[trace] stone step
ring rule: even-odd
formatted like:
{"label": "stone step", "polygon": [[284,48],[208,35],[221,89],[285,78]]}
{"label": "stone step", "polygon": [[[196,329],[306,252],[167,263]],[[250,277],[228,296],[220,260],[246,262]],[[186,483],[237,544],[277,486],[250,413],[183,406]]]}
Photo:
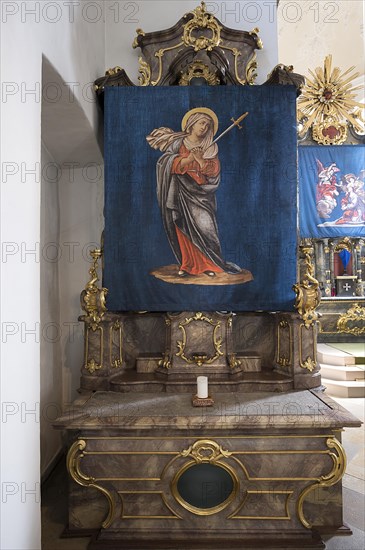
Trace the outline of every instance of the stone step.
{"label": "stone step", "polygon": [[333,365],[325,364],[320,364],[321,368],[321,376],[327,379],[334,380],[345,380],[352,381],[361,380],[365,379],[365,366],[360,365],[344,366]]}
{"label": "stone step", "polygon": [[346,366],[355,365],[356,359],[353,355],[348,353],[332,347],[326,344],[320,343],[317,346],[317,355],[319,363],[326,363],[331,365],[342,366]]}
{"label": "stone step", "polygon": [[337,397],[354,398],[365,398],[365,380],[353,381],[344,380],[340,381],[327,379],[322,377],[322,383],[326,388],[326,393],[333,396]]}

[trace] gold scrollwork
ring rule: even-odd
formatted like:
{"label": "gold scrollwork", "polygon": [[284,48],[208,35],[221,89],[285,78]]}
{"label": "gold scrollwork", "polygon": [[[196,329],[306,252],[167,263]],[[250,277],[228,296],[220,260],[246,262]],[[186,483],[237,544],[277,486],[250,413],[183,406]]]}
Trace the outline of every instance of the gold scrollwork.
{"label": "gold scrollwork", "polygon": [[[256,77],[257,79],[257,74],[256,70],[257,68],[256,53],[254,52],[251,58],[248,62],[246,68],[245,80],[247,84],[252,85],[254,84]],[[238,79],[237,74],[237,69],[236,72],[236,76]]]}
{"label": "gold scrollwork", "polygon": [[116,66],[116,67],[108,69],[105,73],[105,76],[113,76],[119,73],[123,69],[119,66]]}
{"label": "gold scrollwork", "polygon": [[[104,342],[104,334],[103,327],[99,325],[89,324],[86,325],[85,340],[85,351],[84,368],[89,371],[90,374],[93,374],[96,370],[100,370],[103,366]],[[99,347],[100,351],[99,360],[97,361],[93,358],[89,359],[89,338],[90,330],[95,333],[96,331],[100,331],[100,340]]]}
{"label": "gold scrollwork", "polygon": [[[214,47],[219,46],[221,39],[220,35],[221,27],[216,19],[213,15],[206,12],[206,4],[202,0],[201,5],[191,12],[195,16],[182,27],[184,28],[183,35],[183,42],[185,46],[194,48],[194,51],[199,51],[205,49],[210,52]],[[204,35],[194,36],[193,32],[199,29],[208,29],[212,32],[210,37]]]}
{"label": "gold scrollwork", "polygon": [[[200,516],[205,516],[214,514],[226,508],[235,498],[238,492],[239,486],[239,481],[235,470],[228,464],[220,460],[231,457],[232,453],[224,449],[214,441],[210,440],[199,440],[187,449],[180,452],[181,458],[193,458],[189,462],[185,463],[175,475],[171,483],[171,492],[176,501],[189,511]],[[208,463],[223,469],[230,475],[233,483],[233,490],[225,500],[216,506],[209,508],[198,508],[185,501],[181,496],[177,487],[180,477],[190,468],[203,463]]]}
{"label": "gold scrollwork", "polygon": [[138,59],[139,61],[139,68],[138,72],[142,75],[138,77],[141,86],[146,86],[150,85],[151,81],[151,68],[149,64],[140,56]]}
{"label": "gold scrollwork", "polygon": [[324,487],[331,487],[341,480],[345,472],[346,466],[346,457],[345,450],[337,439],[333,436],[327,440],[326,444],[329,449],[333,449],[337,452],[330,452],[328,453],[333,462],[333,469],[326,475],[322,476],[313,484],[304,489],[299,496],[297,503],[297,511],[298,517],[304,527],[309,529],[313,526],[306,520],[303,509],[303,506],[305,498],[310,492],[317,488]]}
{"label": "gold scrollwork", "polygon": [[345,237],[335,245],[334,250],[335,253],[341,252],[342,250],[346,250],[351,253],[352,251],[352,242],[350,238],[349,237]]}
{"label": "gold scrollwork", "polygon": [[96,249],[89,252],[93,259],[93,264],[89,270],[89,272],[91,279],[86,285],[80,296],[81,304],[82,309],[88,314],[82,319],[91,325],[92,329],[95,330],[98,326],[104,315],[107,310],[106,305],[106,295],[109,290],[103,287],[98,289],[97,282],[100,280],[97,273],[98,269],[98,261],[102,256],[102,249]]}
{"label": "gold scrollwork", "polygon": [[[278,325],[277,330],[277,352],[276,363],[283,367],[287,367],[291,366],[292,362],[292,329],[289,323],[285,320],[281,320]],[[288,345],[289,353],[287,354],[281,352],[281,335],[284,331],[288,331],[290,333],[288,334],[289,340]]]}
{"label": "gold scrollwork", "polygon": [[236,353],[233,353],[229,354],[229,365],[232,370],[236,369],[238,367],[242,364],[242,361],[238,359],[237,360],[237,355]]}
{"label": "gold scrollwork", "polygon": [[[110,328],[110,339],[109,343],[110,355],[110,365],[115,368],[121,367],[123,360],[122,336],[122,328],[121,324],[118,319]],[[112,354],[113,348],[113,334],[118,334],[118,341],[114,344],[118,347],[119,353],[117,357]]]}
{"label": "gold scrollwork", "polygon": [[168,370],[169,369],[172,367],[172,363],[170,354],[168,350],[164,353],[164,354],[162,359],[158,362],[158,366],[164,368]]}
{"label": "gold scrollwork", "polygon": [[139,47],[138,41],[138,37],[141,36],[145,36],[145,32],[140,28],[137,28],[136,31],[137,35],[134,39],[133,43],[132,44],[132,48],[135,49],[138,47]]}
{"label": "gold scrollwork", "polygon": [[85,475],[81,470],[80,465],[81,460],[85,455],[83,451],[86,449],[86,441],[81,439],[75,441],[69,450],[66,461],[67,469],[72,479],[81,486],[94,488],[101,492],[107,499],[109,507],[108,513],[102,524],[102,528],[108,528],[112,523],[115,513],[115,502],[110,492],[106,489],[95,482],[99,481],[94,477]]}
{"label": "gold scrollwork", "polygon": [[261,39],[261,38],[258,37],[258,32],[259,34],[260,30],[258,27],[256,27],[251,31],[248,33],[256,39],[256,41],[258,49],[263,49],[263,43]]}
{"label": "gold scrollwork", "polygon": [[299,363],[301,367],[310,371],[311,372],[316,368],[317,364],[316,343],[316,339],[312,333],[312,344],[313,342],[312,357],[308,355],[304,361],[303,359],[302,351],[303,343],[303,337],[302,333],[303,329],[309,330],[311,328],[313,332],[313,327],[309,327],[309,328],[304,325],[306,324],[301,324],[299,328]]}
{"label": "gold scrollwork", "polygon": [[196,362],[193,357],[189,357],[185,355],[185,351],[187,340],[187,336],[185,328],[187,326],[194,321],[200,321],[205,322],[213,326],[213,343],[215,352],[214,356],[208,357],[204,360],[204,364],[211,364],[224,354],[221,350],[223,341],[221,337],[218,337],[217,333],[221,327],[220,320],[216,323],[210,318],[206,316],[201,312],[198,312],[192,317],[184,319],[186,320],[178,325],[182,332],[182,340],[177,341],[178,352],[175,356],[179,357],[189,364]]}
{"label": "gold scrollwork", "polygon": [[357,336],[361,334],[365,334],[365,323],[362,327],[360,326],[348,326],[348,323],[357,322],[362,321],[360,322],[365,322],[365,308],[361,306],[357,303],[354,303],[352,307],[350,307],[348,311],[340,316],[337,322],[337,331],[349,334],[352,334]]}
{"label": "gold scrollwork", "polygon": [[227,450],[224,450],[221,445],[211,440],[198,440],[192,445],[187,449],[180,452],[180,456],[185,458],[189,456],[193,458],[196,463],[215,463],[222,458],[226,458],[230,457],[233,453]]}
{"label": "gold scrollwork", "polygon": [[327,117],[325,122],[323,122],[313,125],[312,130],[312,134],[314,141],[320,144],[325,145],[331,145],[335,144],[338,145],[342,144],[346,141],[347,137],[347,124],[339,122],[333,117]]}
{"label": "gold scrollwork", "polygon": [[208,85],[219,85],[220,81],[218,77],[208,69],[210,68],[200,60],[196,60],[182,74],[179,81],[179,86],[186,86],[190,85],[191,80],[195,78],[201,78],[205,80]]}
{"label": "gold scrollwork", "polygon": [[[238,58],[241,54],[241,52],[236,48],[229,47],[225,45],[222,45],[222,49],[224,46],[224,49],[231,51],[234,57],[235,76],[238,82],[243,85],[247,84],[246,80],[245,78],[241,78],[238,73]],[[247,75],[248,66],[246,69],[246,73]]]}
{"label": "gold scrollwork", "polygon": [[155,57],[157,57],[159,61],[159,66],[158,75],[156,79],[156,80],[150,82],[151,86],[156,86],[159,82],[161,78],[162,74],[163,63],[162,60],[164,55],[166,51],[169,51],[177,48],[183,45],[183,42],[179,42],[179,43],[167,48],[161,49],[155,52]]}
{"label": "gold scrollwork", "polygon": [[313,253],[313,249],[312,245],[303,245],[301,248],[305,256],[306,271],[304,275],[301,283],[293,285],[293,289],[297,295],[295,305],[295,307],[303,320],[306,328],[313,326],[318,320],[319,314],[315,311],[321,300],[321,295],[319,287],[319,282],[314,277],[314,265],[312,264],[311,257]]}

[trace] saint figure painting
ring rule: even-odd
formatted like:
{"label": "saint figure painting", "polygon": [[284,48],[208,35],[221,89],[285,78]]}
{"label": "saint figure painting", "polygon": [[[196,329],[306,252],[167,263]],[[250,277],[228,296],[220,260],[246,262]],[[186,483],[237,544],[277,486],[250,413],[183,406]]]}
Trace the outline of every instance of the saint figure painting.
{"label": "saint figure painting", "polygon": [[[216,216],[216,192],[221,181],[221,169],[218,153],[217,141],[227,130],[214,140],[218,127],[218,118],[210,108],[198,107],[187,112],[181,122],[182,131],[176,132],[169,128],[161,127],[153,130],[146,138],[152,148],[159,150],[164,154],[159,158],[156,168],[157,188],[157,197],[162,216],[164,228],[170,245],[178,264],[166,266],[151,271],[152,275],[166,282],[187,284],[212,285],[240,284],[253,280],[252,274],[234,263],[225,261],[222,255]],[[237,125],[247,113],[231,124],[227,131]]]}
{"label": "saint figure painting", "polygon": [[267,311],[292,310],[294,299],[292,285],[296,282],[297,218],[297,177],[296,90],[294,86],[124,86],[106,87],[104,100],[105,146],[105,212],[103,286],[108,288],[107,305],[109,311]]}

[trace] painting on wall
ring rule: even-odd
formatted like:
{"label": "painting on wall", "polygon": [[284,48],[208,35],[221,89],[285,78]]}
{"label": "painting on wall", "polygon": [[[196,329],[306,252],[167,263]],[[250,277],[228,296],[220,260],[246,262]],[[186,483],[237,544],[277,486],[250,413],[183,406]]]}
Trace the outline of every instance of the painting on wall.
{"label": "painting on wall", "polygon": [[347,236],[352,237],[365,237],[365,147],[361,145],[343,145],[339,146],[299,146],[300,217],[300,233],[302,237],[322,238]]}
{"label": "painting on wall", "polygon": [[294,297],[291,287],[296,280],[296,170],[295,87],[249,87],[107,88],[105,95],[105,199],[104,284],[108,289],[108,309],[114,311],[128,310],[171,311],[194,310],[244,311],[253,310],[292,310]]}

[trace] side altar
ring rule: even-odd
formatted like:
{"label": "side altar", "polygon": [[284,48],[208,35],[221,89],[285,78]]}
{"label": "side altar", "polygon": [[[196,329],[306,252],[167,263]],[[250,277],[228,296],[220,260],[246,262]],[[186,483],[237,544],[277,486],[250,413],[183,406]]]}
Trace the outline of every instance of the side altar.
{"label": "side altar", "polygon": [[[304,81],[291,67],[277,66],[262,86],[255,86],[256,51],[263,47],[256,28],[249,32],[229,29],[207,12],[204,2],[169,29],[148,34],[139,29],[134,45],[142,50],[140,86],[135,88],[122,68],[111,69],[96,82],[96,91],[105,114],[106,154],[106,193],[104,249],[93,251],[90,279],[81,295],[86,340],[78,400],[55,422],[55,427],[66,431],[68,440],[67,468],[70,475],[68,536],[93,535],[88,549],[154,549],[324,548],[321,534],[350,534],[343,521],[341,480],[347,464],[341,441],[342,428],[359,426],[361,422],[324,395],[316,353],[321,285],[314,276],[312,243],[302,242],[302,273],[297,277],[297,186],[295,100]],[[196,386],[199,375],[208,380],[207,392]],[[102,285],[99,281],[99,262],[103,259]],[[228,113],[234,115],[227,126]]]}

